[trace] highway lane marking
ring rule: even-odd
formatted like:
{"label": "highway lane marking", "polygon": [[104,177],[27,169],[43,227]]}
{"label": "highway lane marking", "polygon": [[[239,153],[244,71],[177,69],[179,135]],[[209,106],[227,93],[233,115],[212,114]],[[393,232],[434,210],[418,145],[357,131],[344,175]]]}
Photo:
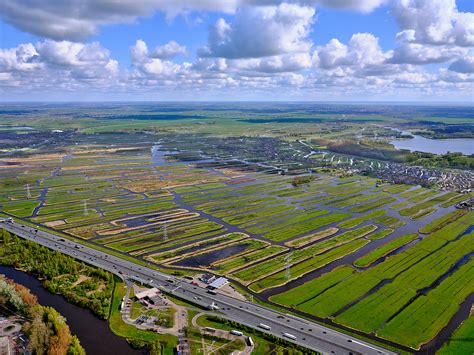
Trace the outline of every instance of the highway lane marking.
{"label": "highway lane marking", "polygon": [[[25,234],[27,239],[38,242],[41,242],[51,249],[55,249],[50,243],[60,244],[71,250],[63,250],[75,253],[74,257],[80,256],[85,262],[94,264],[100,268],[108,268],[110,272],[115,273],[118,271],[106,264],[114,265],[116,264],[121,268],[136,274],[140,274],[145,276],[144,282],[149,282],[146,278],[148,276],[150,280],[153,276],[160,281],[158,275],[166,280],[170,279],[170,276],[144,266],[142,271],[138,265],[131,262],[81,244],[75,242],[70,240],[61,241],[59,236],[54,235],[44,231],[33,232],[34,228],[26,226],[30,230],[29,234],[37,234],[33,236],[28,235],[27,228],[11,225],[11,228],[22,233],[17,234]],[[349,349],[341,345],[322,339],[311,333],[307,333],[307,331],[295,328],[291,325],[287,324],[282,324],[266,315],[252,313],[250,309],[239,306],[239,303],[248,306],[252,306],[263,311],[268,313],[292,318],[294,322],[298,322],[307,326],[309,324],[295,316],[287,314],[280,313],[249,302],[232,299],[231,300],[235,305],[231,303],[227,300],[228,296],[220,295],[215,299],[206,295],[204,297],[221,303],[231,307],[235,310],[251,317],[257,317],[257,319],[264,319],[280,326],[285,329],[295,330],[297,333],[310,336],[314,340],[320,343],[346,350]],[[345,335],[323,327],[315,323],[311,324],[311,326],[320,330],[329,331],[333,337],[347,339]],[[380,353],[391,354],[384,349],[380,349],[350,338],[352,343],[368,348],[372,349]],[[199,296],[203,296],[194,290],[188,289],[189,293],[193,293]],[[86,257],[87,255],[101,259],[96,261]],[[294,341],[306,347],[314,347],[298,341]],[[236,315],[229,318],[242,322]],[[171,291],[172,294],[182,286],[180,285]],[[141,278],[132,275],[128,278],[135,278],[141,281]],[[100,256],[101,254],[109,257],[106,259]],[[205,289],[200,288],[201,292],[205,293]],[[78,249],[79,254],[76,253],[76,249]],[[79,249],[74,246],[81,246]],[[37,240],[36,236],[40,236]],[[152,277],[148,273],[152,273]],[[250,326],[256,327],[254,324]],[[4,228],[8,230],[10,228]],[[191,286],[187,284],[185,286]],[[16,223],[21,226],[23,225]]]}

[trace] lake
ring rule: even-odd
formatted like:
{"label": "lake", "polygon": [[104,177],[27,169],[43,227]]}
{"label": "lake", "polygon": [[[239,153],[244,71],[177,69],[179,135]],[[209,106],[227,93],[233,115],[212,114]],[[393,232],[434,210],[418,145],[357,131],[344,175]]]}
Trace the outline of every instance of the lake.
{"label": "lake", "polygon": [[470,138],[448,139],[429,139],[418,135],[414,135],[409,132],[404,132],[397,129],[390,128],[401,132],[404,134],[410,134],[415,138],[409,139],[394,139],[389,142],[394,145],[396,149],[406,149],[412,151],[416,151],[436,154],[440,155],[450,152],[459,152],[468,155],[474,154],[474,139]]}

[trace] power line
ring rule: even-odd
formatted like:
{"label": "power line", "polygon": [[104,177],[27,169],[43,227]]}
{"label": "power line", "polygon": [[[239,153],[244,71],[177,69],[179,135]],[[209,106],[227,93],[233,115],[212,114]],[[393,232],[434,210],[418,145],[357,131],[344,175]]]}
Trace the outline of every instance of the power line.
{"label": "power line", "polygon": [[168,240],[167,226],[167,222],[165,220],[162,227],[163,233],[163,240],[166,241]]}
{"label": "power line", "polygon": [[87,204],[87,200],[83,200],[84,208],[84,216],[88,216],[89,214]]}
{"label": "power line", "polygon": [[291,264],[292,252],[290,252],[285,258],[286,266],[286,270],[285,275],[287,282],[291,277],[291,268],[290,270]]}

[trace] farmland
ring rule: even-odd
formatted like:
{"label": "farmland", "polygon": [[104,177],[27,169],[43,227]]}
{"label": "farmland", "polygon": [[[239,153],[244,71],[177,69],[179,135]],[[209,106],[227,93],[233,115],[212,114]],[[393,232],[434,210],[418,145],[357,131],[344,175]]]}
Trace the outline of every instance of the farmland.
{"label": "farmland", "polygon": [[[438,334],[453,318],[460,306],[474,291],[466,286],[472,278],[472,239],[473,211],[455,209],[456,204],[469,198],[472,194],[407,183],[394,184],[367,173],[359,174],[335,169],[332,165],[312,166],[318,158],[351,164],[349,156],[315,154],[318,146],[308,129],[306,139],[281,139],[282,131],[271,131],[268,137],[255,138],[249,123],[227,120],[216,127],[197,125],[191,129],[185,124],[150,123],[152,129],[146,134],[134,129],[143,129],[139,122],[123,124],[113,121],[109,127],[86,126],[73,142],[65,140],[58,147],[3,158],[0,167],[0,210],[6,213],[109,252],[146,263],[170,273],[210,273],[228,278],[261,302],[272,302],[289,312],[296,310],[308,316],[414,349],[421,348]],[[364,163],[364,167],[384,166],[375,160]],[[265,125],[257,125],[257,132],[264,132]],[[338,135],[333,126],[328,134]],[[176,133],[185,127],[187,132]]]}

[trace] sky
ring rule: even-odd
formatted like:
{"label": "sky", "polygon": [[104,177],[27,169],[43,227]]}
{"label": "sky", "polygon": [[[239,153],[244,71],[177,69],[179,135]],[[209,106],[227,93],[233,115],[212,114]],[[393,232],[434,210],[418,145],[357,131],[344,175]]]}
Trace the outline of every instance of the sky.
{"label": "sky", "polygon": [[148,0],[1,0],[0,5],[0,101],[211,101],[227,100],[252,101],[365,101],[474,102],[474,0]]}

